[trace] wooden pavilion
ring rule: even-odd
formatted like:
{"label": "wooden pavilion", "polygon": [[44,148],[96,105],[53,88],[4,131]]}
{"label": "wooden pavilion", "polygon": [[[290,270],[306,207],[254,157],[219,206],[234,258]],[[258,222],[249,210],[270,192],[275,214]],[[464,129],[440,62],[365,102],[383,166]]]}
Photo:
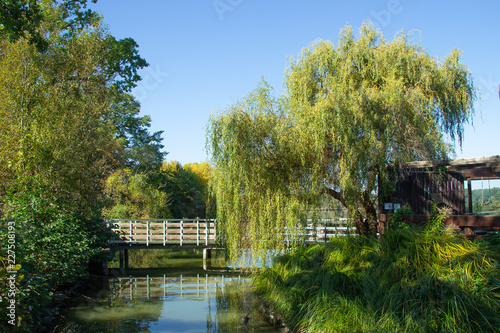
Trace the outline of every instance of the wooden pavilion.
{"label": "wooden pavilion", "polygon": [[[406,164],[398,168],[396,185],[391,192],[379,196],[379,231],[384,233],[388,215],[404,205],[410,208],[416,214],[405,216],[405,220],[409,222],[421,223],[426,221],[431,212],[434,205],[451,208],[452,214],[444,223],[451,225],[455,225],[464,231],[466,236],[474,236],[477,230],[500,230],[500,216],[487,216],[475,215],[473,211],[471,181],[477,180],[500,179],[500,155],[485,157],[425,162],[415,162]],[[467,182],[468,200],[466,207],[465,182]]]}

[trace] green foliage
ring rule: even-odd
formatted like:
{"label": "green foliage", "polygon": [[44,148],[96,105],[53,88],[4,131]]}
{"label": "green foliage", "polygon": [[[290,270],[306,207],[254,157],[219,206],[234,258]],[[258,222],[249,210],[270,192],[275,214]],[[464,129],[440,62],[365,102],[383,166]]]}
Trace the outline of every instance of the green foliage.
{"label": "green foliage", "polygon": [[148,116],[139,117],[140,109],[140,103],[135,100],[133,96],[125,93],[119,93],[115,98],[108,113],[104,115],[104,121],[111,124],[114,128],[114,137],[122,146],[124,150],[123,155],[126,167],[130,168],[134,171],[145,171],[158,169],[161,165],[166,154],[160,150],[164,147],[161,143],[163,130],[150,134],[148,130],[152,119]]}
{"label": "green foliage", "polygon": [[273,266],[255,274],[254,281],[257,291],[282,315],[301,331],[318,332],[496,332],[500,326],[500,252],[498,247],[488,247],[479,241],[475,243],[450,233],[442,226],[442,217],[437,216],[425,230],[414,226],[408,228],[388,231],[380,242],[363,236],[338,238],[327,244],[298,249],[293,253],[277,258]]}
{"label": "green foliage", "polygon": [[102,122],[101,118],[109,107],[110,99],[108,86],[108,78],[98,70],[105,62],[104,32],[98,25],[74,37],[69,45],[61,45],[57,37],[48,46],[47,53],[42,55],[24,40],[11,43],[5,40],[1,40],[2,55],[0,59],[0,101],[0,118],[3,125],[0,131],[1,150],[0,155],[2,178],[2,192],[9,189],[14,182],[16,172],[20,172],[24,175],[41,175],[40,183],[58,193],[58,199],[67,203],[72,203],[74,210],[89,215],[96,214],[100,208],[99,203],[102,198],[102,175],[115,166],[116,153],[119,149],[117,142],[113,140],[111,128]]}
{"label": "green foliage", "polygon": [[[163,157],[160,132],[151,135],[146,131],[150,124],[150,117],[138,117],[138,103],[121,91],[130,89],[138,78],[135,71],[147,64],[137,55],[136,44],[129,41],[123,45],[110,36],[97,16],[93,15],[76,23],[66,11],[77,10],[82,1],[73,1],[64,8],[48,0],[40,9],[44,19],[39,28],[49,38],[44,52],[40,53],[26,39],[20,38],[12,43],[6,38],[0,38],[1,55],[0,60],[0,118],[3,125],[0,131],[0,195],[11,188],[18,170],[25,176],[40,175],[43,186],[57,194],[59,202],[72,205],[73,211],[90,216],[98,216],[104,202],[103,190],[105,177],[118,168],[126,165],[145,168],[148,163],[159,165]],[[77,26],[84,25],[68,34],[67,32],[71,24]]]}
{"label": "green foliage", "polygon": [[[473,190],[472,193],[473,208],[473,212],[491,212],[500,211],[500,188],[495,187],[491,188],[489,186],[482,189]],[[468,203],[468,193],[466,191],[465,202]]]}
{"label": "green foliage", "polygon": [[[43,32],[39,30],[42,23],[46,18],[47,12],[43,9],[48,6],[52,6],[58,10],[64,23],[64,30],[66,34],[71,35],[75,33],[77,29],[82,29],[91,23],[96,17],[96,13],[90,10],[85,10],[87,5],[87,0],[67,0],[62,2],[50,0],[43,1],[29,0],[3,0],[0,6],[0,17],[1,33],[4,33],[11,41],[15,41],[21,38],[27,38],[31,44],[35,45],[39,51],[46,51],[49,43],[44,37]],[[92,0],[94,4],[98,0]]]}
{"label": "green foliage", "polygon": [[427,54],[421,46],[411,43],[409,34],[402,32],[391,42],[386,42],[381,33],[368,24],[363,24],[357,39],[350,27],[343,28],[336,48],[331,42],[317,41],[302,51],[297,59],[292,59],[285,75],[285,95],[280,97],[273,97],[271,88],[263,82],[247,97],[210,118],[207,135],[207,150],[211,154],[214,167],[214,192],[217,198],[217,215],[221,233],[231,253],[238,253],[239,248],[251,248],[253,253],[265,253],[265,249],[282,249],[287,230],[292,234],[303,226],[303,219],[309,209],[318,205],[322,194],[330,195],[348,209],[360,234],[374,236],[377,230],[376,189],[391,186],[391,176],[386,165],[419,160],[444,159],[450,149],[447,139],[462,141],[463,127],[472,116],[475,92],[469,70],[460,61],[460,51],[454,50],[441,62]]}
{"label": "green foliage", "polygon": [[[106,178],[116,170],[129,166],[146,169],[145,164],[155,164],[158,169],[163,157],[160,133],[149,135],[150,117],[138,117],[138,103],[126,94],[140,78],[136,72],[148,64],[138,55],[137,44],[131,39],[117,40],[111,36],[103,25],[100,16],[86,8],[86,0],[2,1],[0,8],[0,50],[0,214],[1,218],[0,255],[3,266],[7,252],[6,221],[16,221],[16,260],[21,266],[18,275],[17,313],[21,331],[32,331],[41,319],[54,291],[58,288],[86,274],[90,258],[96,255],[109,237],[99,219],[107,198],[104,189]],[[148,186],[144,177],[137,177],[131,186],[131,192],[138,192]],[[158,206],[146,207],[151,210],[159,209],[165,194],[155,197]],[[7,284],[2,279],[0,286],[2,296]],[[1,306],[0,313],[5,319],[6,306]],[[0,267],[0,275],[5,275],[5,269]]]}
{"label": "green foliage", "polygon": [[107,178],[106,185],[106,192],[109,203],[108,207],[104,209],[104,215],[109,218],[205,218],[207,203],[207,183],[209,179],[209,165],[190,164],[183,167],[180,163],[173,161],[169,163],[164,162],[160,168],[152,169],[145,171],[134,172],[128,168],[116,171]]}
{"label": "green foliage", "polygon": [[206,218],[206,204],[204,194],[204,185],[200,180],[199,175],[195,174],[190,166],[184,167],[177,161],[164,162],[160,169],[159,182],[162,191],[168,193],[171,200],[171,211],[174,218]]}
{"label": "green foliage", "polygon": [[389,224],[389,228],[394,230],[395,229],[404,229],[409,228],[408,224],[403,222],[403,219],[404,215],[411,215],[415,213],[409,208],[405,205],[403,205],[399,210],[392,215],[390,215]]}
{"label": "green foliage", "polygon": [[[0,238],[2,253],[7,253],[8,244],[7,221],[15,221],[15,246],[14,250],[16,261],[21,267],[17,274],[21,278],[17,281],[16,306],[16,315],[20,320],[21,327],[25,330],[30,330],[45,314],[45,309],[50,303],[53,291],[65,284],[71,283],[86,275],[90,259],[98,253],[100,248],[108,238],[102,223],[95,221],[82,219],[65,208],[57,204],[58,200],[37,181],[26,183],[21,177],[18,181],[18,188],[9,194],[3,211],[10,218],[2,221],[2,231]],[[3,281],[0,287],[3,296],[8,284]],[[6,318],[6,306],[1,306],[2,315]]]}
{"label": "green foliage", "polygon": [[251,253],[256,257],[265,258],[267,249],[284,250],[286,244],[283,240],[286,236],[295,241],[297,233],[304,226],[308,208],[314,198],[308,197],[306,190],[311,188],[311,183],[306,171],[300,168],[300,155],[294,154],[291,148],[293,143],[282,110],[281,102],[273,97],[271,88],[263,81],[255,90],[244,99],[223,112],[211,116],[208,132],[207,149],[211,154],[214,167],[214,178],[212,189],[217,201],[218,238],[224,242],[233,262],[242,254],[241,249],[251,249]]}
{"label": "green foliage", "polygon": [[142,173],[132,174],[130,169],[123,169],[115,172],[109,176],[106,182],[106,190],[109,199],[112,203],[108,207],[104,209],[104,215],[108,218],[173,218],[170,208],[170,195],[164,191],[159,190],[154,181],[155,175],[151,173]]}
{"label": "green foliage", "polygon": [[195,177],[198,183],[199,188],[202,195],[202,200],[207,202],[209,195],[209,189],[213,176],[213,169],[208,162],[203,162],[201,163],[189,163],[184,165],[183,168],[191,172]]}
{"label": "green foliage", "polygon": [[470,73],[460,62],[460,52],[455,50],[441,62],[430,56],[421,47],[410,42],[410,36],[402,32],[390,43],[370,25],[363,24],[356,40],[351,27],[346,27],[341,33],[338,46],[334,47],[330,42],[318,41],[302,51],[297,60],[292,60],[285,79],[289,101],[289,114],[298,134],[295,139],[305,160],[312,161],[310,166],[319,183],[326,183],[327,192],[345,205],[356,220],[356,226],[361,234],[372,235],[376,232],[375,198],[371,196],[377,185],[391,182],[385,165],[418,160],[431,160],[445,157],[449,148],[443,135],[448,135],[452,139],[462,140],[463,126],[471,117],[474,94]]}
{"label": "green foliage", "polygon": [[140,81],[141,77],[137,74],[139,69],[149,66],[149,65],[139,54],[138,49],[137,51],[138,45],[133,38],[128,38],[117,40],[112,36],[107,36],[107,42],[109,46],[109,51],[107,61],[108,66],[107,70],[110,75],[118,75],[115,79],[114,86],[120,92],[125,92],[129,91],[136,86],[136,82]]}

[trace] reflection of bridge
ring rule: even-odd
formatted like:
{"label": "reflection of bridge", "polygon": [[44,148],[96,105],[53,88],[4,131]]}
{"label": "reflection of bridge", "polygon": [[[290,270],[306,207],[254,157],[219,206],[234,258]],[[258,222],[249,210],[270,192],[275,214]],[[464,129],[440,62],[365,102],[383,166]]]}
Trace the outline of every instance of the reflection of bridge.
{"label": "reflection of bridge", "polygon": [[145,299],[156,298],[165,299],[169,297],[175,297],[202,300],[215,295],[218,287],[224,289],[226,284],[238,282],[239,283],[248,281],[248,279],[240,276],[236,277],[233,276],[229,277],[222,275],[217,276],[205,274],[193,276],[182,275],[170,276],[166,275],[154,277],[147,276],[145,277],[117,277],[109,279],[110,289],[112,290],[113,300],[121,300],[128,301],[136,299]]}

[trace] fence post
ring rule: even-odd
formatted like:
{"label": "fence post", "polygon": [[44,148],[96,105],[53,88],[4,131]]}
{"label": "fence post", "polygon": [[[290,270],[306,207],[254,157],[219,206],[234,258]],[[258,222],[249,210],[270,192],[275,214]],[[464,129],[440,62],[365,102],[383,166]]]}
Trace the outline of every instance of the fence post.
{"label": "fence post", "polygon": [[199,222],[200,222],[198,218],[196,222],[197,224],[197,246],[199,246]]}
{"label": "fence post", "polygon": [[149,229],[150,221],[147,221],[146,224],[147,224],[146,233],[146,245],[149,246]]}
{"label": "fence post", "polygon": [[183,220],[181,220],[180,223],[180,246],[184,245],[183,244]]}
{"label": "fence post", "polygon": [[[169,237],[168,236],[168,222],[166,219],[165,223],[165,227],[166,237],[165,238]],[[167,239],[166,240],[167,242]]]}
{"label": "fence post", "polygon": [[324,240],[326,244],[327,241],[327,219],[325,219],[324,222],[325,223],[324,226]]}
{"label": "fence post", "polygon": [[210,222],[210,220],[209,219],[205,219],[205,245],[208,246],[208,226]]}
{"label": "fence post", "polygon": [[132,221],[133,220],[129,221],[129,246],[132,246],[133,233],[132,228],[133,225]]}
{"label": "fence post", "polygon": [[164,220],[163,223],[163,246],[167,245],[166,244],[166,220]]}

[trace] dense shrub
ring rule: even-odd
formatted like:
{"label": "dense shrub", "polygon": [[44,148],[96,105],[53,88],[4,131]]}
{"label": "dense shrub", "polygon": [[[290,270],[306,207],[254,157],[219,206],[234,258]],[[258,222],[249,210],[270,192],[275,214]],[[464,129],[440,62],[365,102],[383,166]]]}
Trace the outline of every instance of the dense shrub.
{"label": "dense shrub", "polygon": [[[0,255],[3,264],[0,268],[0,291],[3,298],[0,303],[0,316],[7,319],[7,303],[10,298],[6,297],[8,286],[7,281],[3,278],[8,274],[8,256],[9,252],[8,229],[9,222],[15,222],[15,247],[10,249],[15,253],[15,259],[17,266],[17,279],[16,283],[17,291],[15,296],[16,306],[16,322],[19,326],[19,331],[31,331],[36,323],[40,323],[46,314],[44,310],[50,302],[55,291],[62,286],[70,284],[80,277],[87,275],[89,260],[99,252],[99,245],[106,239],[106,232],[96,230],[102,227],[99,222],[86,220],[67,211],[57,204],[57,200],[35,183],[33,187],[22,186],[14,193],[10,194],[4,211],[8,217],[1,221],[2,225],[0,239]],[[2,320],[1,328],[6,328],[12,331],[13,327]]]}
{"label": "dense shrub", "polygon": [[500,327],[500,247],[492,245],[498,240],[493,238],[489,241],[473,242],[450,232],[442,226],[442,216],[435,216],[425,228],[410,226],[389,231],[381,241],[363,237],[352,237],[338,238],[325,245],[314,245],[277,258],[273,267],[257,273],[254,279],[257,292],[295,327],[309,332],[498,332]]}

